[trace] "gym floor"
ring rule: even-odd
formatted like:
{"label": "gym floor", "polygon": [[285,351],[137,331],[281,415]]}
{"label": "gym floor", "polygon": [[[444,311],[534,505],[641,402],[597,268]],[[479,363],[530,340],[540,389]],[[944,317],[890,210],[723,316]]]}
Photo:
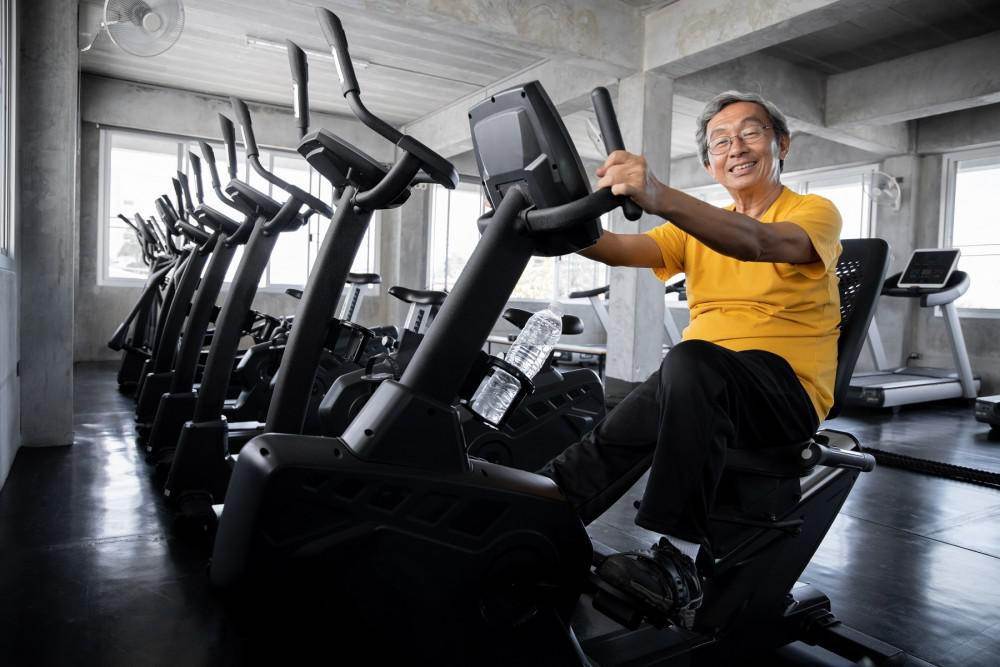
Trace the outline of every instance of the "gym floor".
{"label": "gym floor", "polygon": [[[114,364],[81,364],[75,370],[75,446],[21,450],[0,499],[0,646],[7,665],[192,665],[249,663],[241,635],[206,586],[204,550],[171,537],[169,518],[133,438],[132,401],[116,392]],[[803,578],[829,595],[836,614],[846,623],[936,665],[971,667],[1000,665],[1000,490],[880,467],[860,480]],[[899,415],[872,412],[841,417],[829,426],[855,433],[866,446],[1000,472],[1000,443],[991,443],[966,406],[943,404],[902,410]],[[633,525],[631,504],[640,492],[636,488],[592,526],[595,537],[616,549],[647,545],[654,537]],[[785,657],[815,664],[816,655],[794,647]]]}

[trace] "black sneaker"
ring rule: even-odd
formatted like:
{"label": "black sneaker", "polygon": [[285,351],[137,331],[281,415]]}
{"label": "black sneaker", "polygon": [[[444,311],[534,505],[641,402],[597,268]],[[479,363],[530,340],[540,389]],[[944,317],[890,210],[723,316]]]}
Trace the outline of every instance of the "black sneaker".
{"label": "black sneaker", "polygon": [[599,577],[616,588],[638,599],[649,611],[648,615],[653,622],[668,620],[689,630],[693,625],[695,613],[702,603],[701,583],[694,563],[691,558],[683,554],[664,537],[649,550],[619,553],[608,557],[595,571]]}

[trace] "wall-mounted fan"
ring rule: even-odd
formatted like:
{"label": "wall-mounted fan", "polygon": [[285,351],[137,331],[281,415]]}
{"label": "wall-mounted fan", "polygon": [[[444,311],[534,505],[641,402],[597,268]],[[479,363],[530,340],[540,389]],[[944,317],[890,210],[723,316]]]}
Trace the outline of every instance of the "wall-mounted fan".
{"label": "wall-mounted fan", "polygon": [[873,171],[863,182],[863,192],[870,200],[879,205],[891,205],[894,211],[899,211],[901,200],[901,189],[900,184],[902,180],[880,171]]}
{"label": "wall-mounted fan", "polygon": [[[175,44],[183,31],[185,15],[182,0],[105,0],[99,29],[93,32],[93,37],[80,51],[88,51],[102,32],[106,32],[114,44],[124,51],[133,55],[147,57],[161,54]],[[81,25],[85,22],[81,14]]]}

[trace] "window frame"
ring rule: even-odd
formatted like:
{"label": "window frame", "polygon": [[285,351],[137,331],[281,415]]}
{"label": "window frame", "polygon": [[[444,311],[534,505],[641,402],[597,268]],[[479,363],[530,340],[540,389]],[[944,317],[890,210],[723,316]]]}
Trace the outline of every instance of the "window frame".
{"label": "window frame", "polygon": [[[176,143],[177,170],[192,177],[187,153],[199,138],[97,124],[99,135],[99,168],[98,207],[100,219],[97,236],[98,285],[114,287],[137,287],[143,285],[144,279],[112,277],[108,276],[111,213],[110,209],[111,157],[112,138],[116,134],[125,134],[166,139]],[[379,273],[381,257],[381,215],[376,211],[368,230],[371,246],[370,255],[372,262],[369,272]],[[313,215],[308,222],[307,259],[308,266],[307,279],[313,268],[321,242],[317,237],[320,228],[318,216]],[[258,293],[282,293],[288,288],[302,288],[301,284],[270,282],[271,267],[269,261],[263,277],[265,285],[258,287]],[[281,148],[263,147],[261,152],[267,157],[263,164],[267,168],[274,168],[274,156],[292,156],[301,159],[296,151]],[[381,285],[368,285],[364,290],[365,296],[376,296],[380,293]],[[314,182],[312,178],[321,179],[320,174],[307,165],[311,186]],[[244,173],[250,174],[251,168],[244,154],[243,166]],[[210,138],[205,140],[216,149],[219,143],[218,139]],[[267,183],[266,193],[270,194],[277,188],[273,184]],[[327,184],[330,190],[330,205],[334,207],[333,188]],[[164,192],[173,198],[173,192],[166,185]],[[204,170],[203,179],[208,178],[208,171]]]}
{"label": "window frame", "polygon": [[[939,248],[952,247],[954,228],[955,200],[957,184],[957,170],[960,162],[993,159],[1000,168],[1000,143],[989,146],[948,152],[942,155],[941,196],[937,242]],[[958,307],[957,311],[960,317],[976,319],[1000,319],[1000,308],[972,308]],[[935,308],[936,315],[940,316],[940,308]]]}

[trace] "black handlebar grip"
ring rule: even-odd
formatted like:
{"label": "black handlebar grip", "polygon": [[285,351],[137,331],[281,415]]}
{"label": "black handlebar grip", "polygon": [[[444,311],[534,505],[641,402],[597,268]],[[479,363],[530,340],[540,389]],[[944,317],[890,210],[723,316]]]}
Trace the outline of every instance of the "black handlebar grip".
{"label": "black handlebar grip", "polygon": [[[596,87],[591,94],[591,98],[606,151],[609,155],[617,150],[624,150],[624,143],[610,94],[605,87]],[[626,219],[633,221],[638,220],[642,214],[642,210],[633,200],[626,198],[622,208]]]}
{"label": "black handlebar grip", "polygon": [[175,177],[172,180],[178,207],[174,208],[171,204],[174,213],[178,219],[183,219],[185,216],[184,202],[183,202],[181,186],[179,179]]}
{"label": "black handlebar grip", "polygon": [[330,10],[323,8],[316,8],[317,15],[326,40],[331,48],[343,92],[345,96],[351,91],[360,93],[360,88],[354,72],[353,64],[349,53],[347,40],[340,19]]}
{"label": "black handlebar grip", "polygon": [[220,113],[219,118],[223,141],[226,147],[227,153],[227,164],[230,177],[231,180],[236,179],[237,175],[237,161],[235,141],[235,130],[232,121],[226,116]]}
{"label": "black handlebar grip", "polygon": [[286,45],[293,82],[293,111],[299,127],[301,137],[308,133],[309,123],[308,80],[308,62],[305,52],[296,44],[290,40],[286,40]]}
{"label": "black handlebar grip", "polygon": [[195,178],[195,187],[196,199],[200,204],[204,204],[204,193],[202,180],[201,161],[199,157],[193,152],[189,151],[189,160],[191,164],[192,171]]}
{"label": "black handlebar grip", "polygon": [[177,178],[180,183],[184,198],[185,205],[187,209],[189,216],[193,213],[195,207],[192,200],[187,175],[180,171],[177,171]]}
{"label": "black handlebar grip", "polygon": [[173,226],[176,220],[175,214],[172,206],[166,198],[165,195],[155,200],[154,204],[158,215],[168,229],[172,231]]}
{"label": "black handlebar grip", "polygon": [[209,168],[209,172],[213,187],[213,189],[217,189],[221,188],[221,184],[218,173],[217,166],[215,160],[214,151],[210,145],[203,141],[202,140],[199,144],[204,159]]}
{"label": "black handlebar grip", "polygon": [[251,117],[248,107],[244,101],[232,96],[230,101],[243,135],[243,142],[246,148],[247,157],[254,157],[259,155],[253,131]]}

